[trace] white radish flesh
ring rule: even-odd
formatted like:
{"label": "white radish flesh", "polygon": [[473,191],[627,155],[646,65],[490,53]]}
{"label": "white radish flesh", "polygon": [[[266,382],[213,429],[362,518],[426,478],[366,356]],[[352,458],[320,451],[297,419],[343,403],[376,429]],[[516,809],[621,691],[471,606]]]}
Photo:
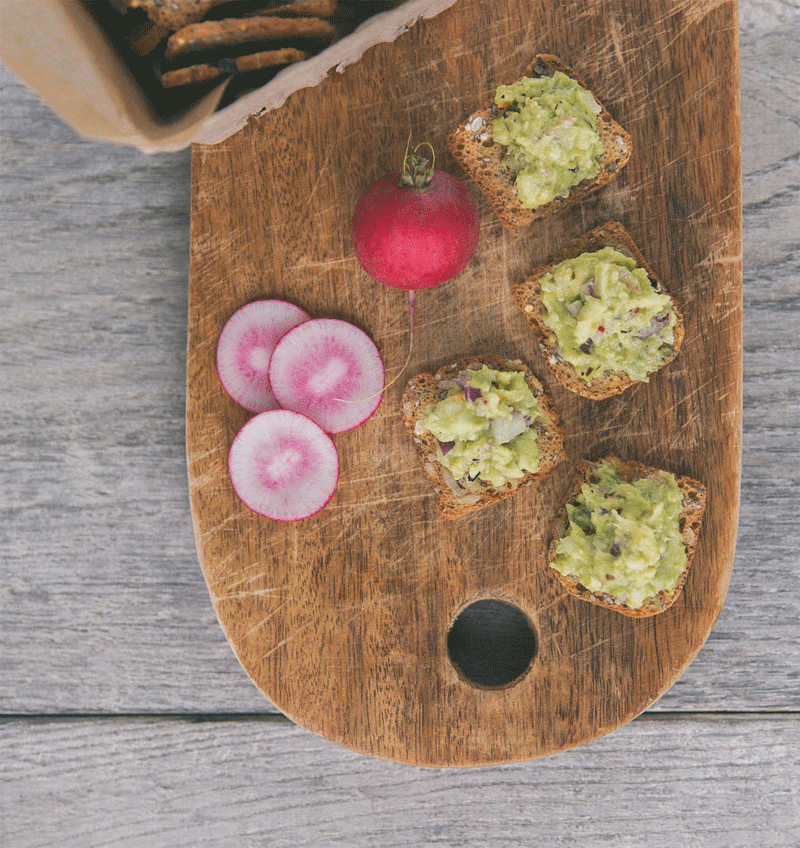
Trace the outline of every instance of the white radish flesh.
{"label": "white radish flesh", "polygon": [[286,410],[269,410],[254,416],[240,430],[233,441],[228,458],[229,475],[236,493],[249,509],[261,515],[280,521],[297,521],[314,515],[326,505],[335,491],[339,474],[339,460],[337,451],[331,439],[318,425],[302,414]]}
{"label": "white radish flesh", "polygon": [[259,412],[278,408],[278,404],[271,389],[268,376],[269,361],[276,344],[286,332],[309,318],[306,312],[294,304],[279,300],[258,300],[247,304],[236,311],[226,323],[219,337],[217,348],[217,370],[223,386],[234,401],[249,411]]}
{"label": "white radish flesh", "polygon": [[310,320],[290,330],[277,344],[270,361],[269,380],[279,406],[306,414],[329,433],[338,433],[355,428],[368,419],[377,409],[383,394],[384,367],[379,351],[367,334],[353,325],[338,319],[323,318]]}

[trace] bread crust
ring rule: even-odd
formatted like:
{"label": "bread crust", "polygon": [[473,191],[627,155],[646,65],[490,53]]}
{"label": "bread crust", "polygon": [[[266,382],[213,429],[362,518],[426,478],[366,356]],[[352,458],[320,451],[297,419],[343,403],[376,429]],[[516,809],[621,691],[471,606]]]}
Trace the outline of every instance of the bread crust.
{"label": "bread crust", "polygon": [[[545,388],[526,365],[520,359],[508,359],[492,354],[460,358],[440,368],[434,373],[421,373],[412,378],[405,387],[401,402],[402,420],[411,438],[425,474],[434,486],[437,508],[444,517],[455,519],[510,497],[544,476],[564,458],[564,430],[558,414]],[[540,469],[534,473],[529,472],[522,478],[499,487],[495,487],[485,483],[479,484],[479,491],[464,491],[462,495],[456,492],[458,487],[447,469],[437,459],[437,441],[431,432],[417,433],[416,426],[428,406],[440,400],[441,383],[456,377],[464,369],[478,369],[483,365],[496,370],[522,372],[542,411],[537,440],[541,454]]]}
{"label": "bread crust", "polygon": [[[506,229],[515,234],[524,233],[535,220],[558,213],[597,191],[614,179],[630,158],[632,151],[632,140],[628,132],[619,125],[595,95],[601,110],[598,116],[598,127],[604,148],[600,161],[600,171],[593,179],[583,181],[571,189],[568,197],[557,197],[549,203],[535,209],[525,209],[516,195],[514,172],[502,164],[506,148],[492,140],[492,122],[496,114],[493,99],[488,101],[447,136],[447,145],[450,152],[485,195]],[[589,88],[577,73],[555,56],[547,54],[536,55],[522,75],[528,77],[552,76],[560,70],[584,87]]]}
{"label": "bread crust", "polygon": [[577,394],[590,399],[599,400],[619,394],[636,383],[626,372],[611,372],[588,383],[579,375],[573,365],[562,358],[556,335],[544,322],[546,310],[541,298],[541,278],[560,262],[608,246],[628,255],[646,272],[655,290],[670,297],[676,317],[676,323],[673,329],[674,339],[669,351],[657,368],[648,373],[648,377],[668,365],[679,353],[685,334],[685,328],[683,316],[674,298],[664,287],[625,228],[619,222],[608,222],[595,228],[572,242],[544,263],[532,269],[523,281],[512,286],[513,298],[523,313],[540,346],[548,368],[564,387]]}
{"label": "bread crust", "polygon": [[687,555],[686,565],[675,587],[671,591],[663,590],[639,608],[631,608],[607,593],[594,592],[581,585],[576,575],[563,575],[553,567],[557,543],[565,534],[568,524],[567,506],[578,496],[584,483],[591,480],[598,467],[610,462],[622,480],[632,482],[658,473],[661,469],[630,460],[625,461],[613,454],[596,461],[584,461],[580,463],[563,503],[552,525],[548,561],[550,571],[570,594],[579,599],[614,611],[629,617],[648,617],[662,612],[672,606],[680,595],[687,579],[694,557],[707,499],[705,487],[699,482],[686,476],[674,476],[683,496],[683,508],[680,515],[680,524],[683,542]]}

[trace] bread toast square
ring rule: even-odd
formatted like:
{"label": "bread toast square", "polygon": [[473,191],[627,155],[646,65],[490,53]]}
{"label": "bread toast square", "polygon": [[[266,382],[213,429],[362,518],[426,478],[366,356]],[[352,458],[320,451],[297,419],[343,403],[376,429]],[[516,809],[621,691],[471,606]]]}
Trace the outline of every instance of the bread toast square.
{"label": "bread toast square", "polygon": [[[401,400],[402,417],[425,474],[433,485],[438,509],[446,518],[458,518],[510,497],[544,476],[564,459],[564,433],[561,421],[546,390],[527,365],[517,359],[507,359],[491,354],[457,359],[433,373],[420,373],[408,382]],[[497,371],[517,371],[522,373],[541,410],[541,416],[529,426],[536,431],[541,464],[536,472],[527,472],[524,477],[510,481],[501,486],[494,486],[479,478],[474,481],[456,481],[446,467],[438,461],[439,445],[433,434],[417,426],[429,407],[441,400],[446,390],[464,370],[478,370],[484,365]]]}
{"label": "bread toast square", "polygon": [[[599,172],[594,178],[585,180],[575,185],[566,197],[557,197],[545,205],[532,209],[523,207],[516,193],[514,171],[503,163],[506,148],[492,139],[492,123],[498,113],[493,100],[489,100],[447,136],[447,145],[450,152],[485,195],[506,229],[516,235],[525,232],[535,220],[558,213],[602,188],[618,175],[632,154],[632,141],[629,133],[618,124],[595,96],[600,109],[597,119],[597,128],[603,144]],[[588,89],[579,75],[553,55],[542,54],[535,57],[521,76],[531,78],[551,76],[560,71]]]}
{"label": "bread toast square", "polygon": [[551,573],[571,595],[579,599],[614,611],[629,617],[646,617],[661,613],[673,605],[683,590],[694,558],[707,499],[705,487],[699,482],[686,476],[674,476],[683,497],[679,523],[682,540],[686,551],[686,565],[675,586],[670,589],[665,589],[645,600],[642,606],[635,608],[628,606],[610,594],[590,590],[581,584],[575,574],[563,574],[553,567],[558,542],[565,534],[569,523],[567,505],[574,502],[586,482],[596,482],[598,467],[609,462],[621,480],[630,482],[660,473],[661,469],[631,460],[623,460],[614,454],[593,462],[587,460],[580,463],[563,503],[552,525],[548,559]]}
{"label": "bread toast square", "polygon": [[595,228],[572,242],[544,263],[532,269],[523,281],[512,286],[514,300],[522,311],[539,344],[549,369],[564,387],[581,396],[595,400],[603,399],[619,394],[636,383],[625,371],[613,371],[595,377],[589,382],[583,379],[572,364],[562,357],[556,335],[545,322],[546,309],[541,298],[541,279],[561,262],[606,247],[611,247],[634,259],[637,266],[645,271],[655,291],[669,295],[675,315],[672,344],[665,347],[658,371],[670,363],[678,354],[685,334],[684,319],[675,299],[666,290],[625,228],[619,222],[608,222]]}

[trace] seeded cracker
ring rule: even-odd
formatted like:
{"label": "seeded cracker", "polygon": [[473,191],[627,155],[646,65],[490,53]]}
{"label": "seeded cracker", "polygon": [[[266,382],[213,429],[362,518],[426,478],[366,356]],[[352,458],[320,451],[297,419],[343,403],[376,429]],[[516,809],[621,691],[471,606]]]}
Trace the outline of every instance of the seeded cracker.
{"label": "seeded cracker", "polygon": [[162,84],[164,88],[171,88],[200,83],[215,79],[221,76],[225,73],[222,68],[216,65],[202,63],[162,73]]}
{"label": "seeded cracker", "polygon": [[[209,11],[234,0],[120,0],[130,9],[142,9],[153,23],[168,31],[174,31],[202,20]],[[337,0],[291,0],[287,2],[275,1],[261,3],[256,11],[245,12],[243,16],[261,15],[265,14],[330,17],[336,12]]]}
{"label": "seeded cracker", "polygon": [[182,54],[242,44],[253,41],[265,41],[292,38],[315,38],[332,39],[336,33],[335,28],[330,22],[316,18],[284,18],[269,16],[243,19],[226,19],[219,21],[206,21],[184,27],[169,38],[165,54],[166,60]]}
{"label": "seeded cracker", "polygon": [[282,48],[277,50],[265,51],[237,58],[235,64],[238,72],[245,72],[294,63],[308,58],[309,54],[303,51],[293,48]]}
{"label": "seeded cracker", "polygon": [[169,36],[170,31],[165,28],[153,23],[152,21],[146,20],[135,28],[128,37],[128,43],[132,51],[138,56],[146,56],[153,52],[163,40]]}
{"label": "seeded cracker", "polygon": [[123,0],[127,6],[133,9],[141,9],[145,11],[149,19],[160,27],[173,31],[200,20],[214,7],[232,1],[230,0]]}
{"label": "seeded cracker", "polygon": [[165,88],[169,88],[202,82],[216,78],[227,72],[226,64],[233,63],[236,72],[245,72],[294,63],[308,58],[308,53],[292,48],[283,48],[278,50],[266,51],[241,57],[216,64],[200,64],[165,72],[162,76],[162,83]]}
{"label": "seeded cracker", "polygon": [[250,11],[241,16],[250,17],[256,15],[287,15],[329,18],[335,13],[337,6],[337,0],[293,0],[293,2],[283,3],[273,3],[261,4],[258,10]]}

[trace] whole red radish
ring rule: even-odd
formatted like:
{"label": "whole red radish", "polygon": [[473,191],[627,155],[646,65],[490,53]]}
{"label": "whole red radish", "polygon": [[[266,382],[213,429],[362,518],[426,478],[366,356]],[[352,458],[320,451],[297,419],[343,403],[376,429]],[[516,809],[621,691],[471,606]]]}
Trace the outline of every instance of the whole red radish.
{"label": "whole red radish", "polygon": [[[424,142],[411,150],[407,146],[402,172],[385,175],[370,185],[357,200],[351,222],[351,237],[355,254],[364,271],[372,278],[388,286],[409,290],[423,289],[437,286],[457,276],[465,267],[475,252],[479,234],[479,214],[475,203],[465,186],[451,175],[434,169],[433,147]],[[431,150],[431,159],[423,157],[417,151],[426,146]]]}

